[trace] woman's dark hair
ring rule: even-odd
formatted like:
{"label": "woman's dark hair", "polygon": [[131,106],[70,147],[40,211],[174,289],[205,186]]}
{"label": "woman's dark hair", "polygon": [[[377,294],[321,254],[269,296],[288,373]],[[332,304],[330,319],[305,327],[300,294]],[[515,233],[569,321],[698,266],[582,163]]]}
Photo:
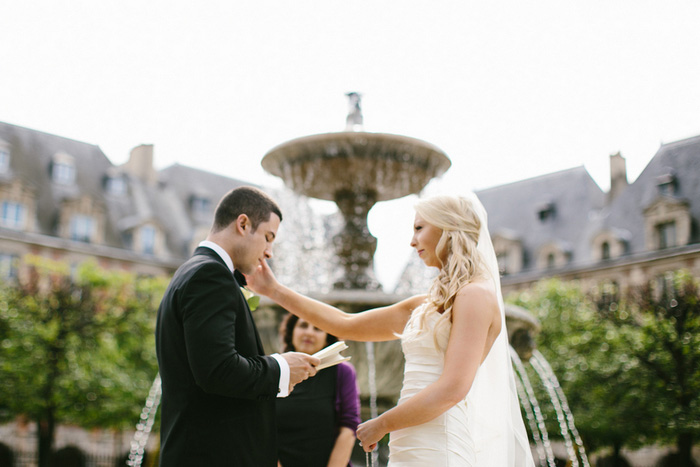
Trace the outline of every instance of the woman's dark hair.
{"label": "woman's dark hair", "polygon": [[[282,352],[296,351],[293,345],[293,331],[299,319],[296,315],[288,314],[282,321],[279,330],[282,340]],[[338,341],[337,337],[327,333],[326,342],[325,347]]]}
{"label": "woman's dark hair", "polygon": [[243,186],[232,190],[225,195],[220,201],[215,211],[212,231],[217,232],[224,229],[237,219],[239,215],[246,214],[250,220],[254,231],[260,223],[269,221],[272,213],[276,214],[281,222],[282,216],[280,208],[272,198],[261,190],[250,186]]}

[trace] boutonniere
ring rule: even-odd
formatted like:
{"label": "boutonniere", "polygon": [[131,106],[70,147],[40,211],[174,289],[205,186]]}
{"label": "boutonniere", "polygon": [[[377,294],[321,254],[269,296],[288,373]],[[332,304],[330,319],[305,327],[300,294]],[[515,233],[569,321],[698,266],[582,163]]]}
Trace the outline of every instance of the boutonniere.
{"label": "boutonniere", "polygon": [[257,308],[260,302],[260,296],[256,295],[245,287],[241,287],[241,291],[244,297],[248,303],[250,310],[253,311]]}

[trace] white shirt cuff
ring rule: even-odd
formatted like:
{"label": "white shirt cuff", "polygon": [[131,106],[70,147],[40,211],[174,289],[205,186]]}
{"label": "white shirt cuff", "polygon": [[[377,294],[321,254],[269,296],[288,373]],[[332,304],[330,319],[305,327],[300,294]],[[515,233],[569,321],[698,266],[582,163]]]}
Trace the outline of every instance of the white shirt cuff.
{"label": "white shirt cuff", "polygon": [[289,365],[285,359],[279,354],[276,353],[271,355],[271,357],[275,358],[278,363],[280,368],[280,372],[279,389],[277,396],[279,398],[283,398],[289,396],[289,390],[290,372]]}

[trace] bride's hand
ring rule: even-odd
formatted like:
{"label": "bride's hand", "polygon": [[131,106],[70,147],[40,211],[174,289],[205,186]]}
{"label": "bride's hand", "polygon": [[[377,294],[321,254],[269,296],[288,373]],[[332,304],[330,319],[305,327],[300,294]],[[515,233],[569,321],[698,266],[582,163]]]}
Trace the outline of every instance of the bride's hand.
{"label": "bride's hand", "polygon": [[245,276],[247,284],[246,287],[260,295],[270,296],[271,293],[277,284],[277,281],[272,271],[265,260],[263,259],[252,274],[246,274]]}
{"label": "bride's hand", "polygon": [[356,434],[364,451],[369,452],[373,451],[376,447],[378,442],[386,435],[387,431],[382,426],[380,419],[376,418],[367,421],[359,425]]}

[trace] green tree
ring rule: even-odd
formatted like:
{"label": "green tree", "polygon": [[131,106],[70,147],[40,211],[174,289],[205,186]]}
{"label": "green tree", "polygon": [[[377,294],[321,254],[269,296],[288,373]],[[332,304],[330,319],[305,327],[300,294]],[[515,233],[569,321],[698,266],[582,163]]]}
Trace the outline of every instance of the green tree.
{"label": "green tree", "polygon": [[[619,329],[598,310],[594,302],[585,294],[575,282],[564,283],[556,279],[539,282],[532,290],[509,297],[509,301],[534,313],[542,326],[537,338],[537,348],[549,362],[561,385],[574,415],[577,428],[588,452],[610,446],[613,450],[613,465],[623,465],[620,452],[623,446],[633,446],[645,443],[649,436],[647,408],[640,402],[645,400],[644,387],[648,379],[641,376],[645,373],[631,353]],[[550,434],[558,433],[560,428],[552,408],[546,402],[549,398],[545,391],[540,390],[537,397],[547,410],[547,429]]]}
{"label": "green tree", "polygon": [[659,280],[633,290],[618,312],[609,313],[609,317],[619,331],[632,355],[647,372],[647,380],[643,382],[651,415],[647,423],[653,428],[655,440],[662,442],[675,442],[677,450],[673,464],[682,467],[693,466],[691,453],[692,447],[700,437],[700,292],[697,281],[686,271],[681,271],[669,274]]}
{"label": "green tree", "polygon": [[59,422],[71,423],[86,427],[128,427],[135,423],[157,369],[154,347],[155,310],[166,284],[164,279],[146,278],[123,272],[102,270],[92,263],[83,264],[72,274],[66,264],[28,256],[30,271],[19,283],[0,287],[0,391],[4,398],[3,417],[8,418],[24,415],[37,422],[39,461],[40,467],[47,466],[53,446],[55,428]]}

